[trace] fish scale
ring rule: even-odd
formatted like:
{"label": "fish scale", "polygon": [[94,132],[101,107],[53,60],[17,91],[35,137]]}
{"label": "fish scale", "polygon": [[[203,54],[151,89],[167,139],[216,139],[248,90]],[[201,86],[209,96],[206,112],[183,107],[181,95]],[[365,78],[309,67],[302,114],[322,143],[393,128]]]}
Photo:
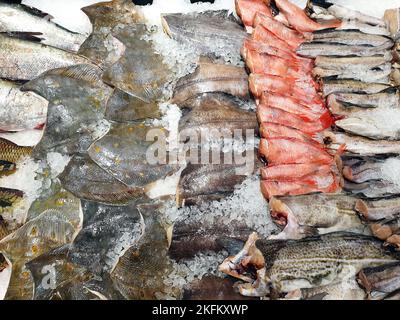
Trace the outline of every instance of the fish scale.
{"label": "fish scale", "polygon": [[5,139],[1,138],[0,139],[0,160],[6,161],[12,163],[16,163],[22,158],[30,155],[32,151],[32,147],[22,147],[15,144]]}

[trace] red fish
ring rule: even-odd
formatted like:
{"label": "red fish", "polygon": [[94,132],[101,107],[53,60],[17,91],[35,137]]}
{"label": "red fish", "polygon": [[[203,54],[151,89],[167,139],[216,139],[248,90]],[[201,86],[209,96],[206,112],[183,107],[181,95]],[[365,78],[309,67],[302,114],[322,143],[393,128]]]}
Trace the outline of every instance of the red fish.
{"label": "red fish", "polygon": [[331,165],[323,165],[312,163],[307,163],[303,164],[291,164],[275,165],[261,168],[261,172],[262,180],[292,181],[296,181],[300,179],[303,179],[308,176],[319,173],[321,174],[328,175],[332,172]]}
{"label": "red fish", "polygon": [[341,21],[337,20],[332,21],[321,24],[314,21],[307,16],[304,10],[303,10],[288,0],[274,0],[279,10],[284,14],[288,21],[291,26],[300,32],[311,32],[324,29],[331,28],[336,28],[341,26]]}
{"label": "red fish", "polygon": [[266,29],[262,26],[261,25],[257,25],[254,29],[251,39],[258,41],[270,46],[276,47],[284,51],[294,52],[294,51],[286,42],[282,40]]}
{"label": "red fish", "polygon": [[235,1],[236,11],[238,15],[241,19],[243,23],[246,27],[252,27],[254,18],[257,12],[259,12],[267,16],[268,16],[272,17],[272,13],[270,8],[261,0],[237,0]]}
{"label": "red fish", "polygon": [[282,40],[283,40],[294,50],[298,48],[300,44],[306,40],[303,35],[279,22],[270,16],[265,15],[259,12],[255,15],[253,23],[253,27],[260,25],[269,31]]}
{"label": "red fish", "polygon": [[269,122],[262,122],[260,125],[260,133],[261,137],[266,139],[275,138],[293,138],[309,143],[313,143],[317,145],[320,145],[318,138],[307,134],[297,129],[283,125]]}
{"label": "red fish", "polygon": [[270,139],[261,139],[259,147],[259,154],[267,160],[269,165],[294,164],[308,163],[325,164],[331,165],[335,162],[335,158],[327,152],[323,146],[319,146],[292,138],[274,138]]}

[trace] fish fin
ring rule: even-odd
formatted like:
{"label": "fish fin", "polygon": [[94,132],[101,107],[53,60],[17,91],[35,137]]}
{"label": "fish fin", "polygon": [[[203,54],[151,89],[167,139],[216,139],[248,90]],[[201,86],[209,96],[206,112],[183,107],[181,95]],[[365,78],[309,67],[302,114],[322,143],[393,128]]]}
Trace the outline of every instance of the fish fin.
{"label": "fish fin", "polygon": [[102,70],[94,65],[86,64],[80,64],[67,67],[54,69],[46,72],[44,75],[57,75],[74,79],[81,80],[92,83],[98,83],[102,85],[103,83],[101,79],[102,74]]}
{"label": "fish fin", "polygon": [[10,31],[8,32],[1,32],[0,34],[5,35],[9,37],[23,40],[35,42],[41,42],[43,39],[38,36],[44,35],[42,33],[38,32],[20,32],[15,31],[11,32]]}

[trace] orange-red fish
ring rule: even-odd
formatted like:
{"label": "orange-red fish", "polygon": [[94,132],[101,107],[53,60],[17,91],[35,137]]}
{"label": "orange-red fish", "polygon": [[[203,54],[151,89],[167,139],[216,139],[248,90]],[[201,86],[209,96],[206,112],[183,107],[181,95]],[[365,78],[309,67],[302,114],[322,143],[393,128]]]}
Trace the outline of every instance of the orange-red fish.
{"label": "orange-red fish", "polygon": [[297,129],[280,124],[269,122],[262,122],[260,125],[260,133],[261,137],[266,139],[273,138],[294,138],[306,142],[315,144],[320,145],[318,138],[307,134]]}
{"label": "orange-red fish", "polygon": [[238,15],[241,19],[243,23],[246,27],[252,27],[254,18],[257,12],[259,12],[267,16],[271,16],[272,18],[272,13],[270,8],[262,1],[264,0],[237,0],[235,1],[236,11]]}
{"label": "orange-red fish", "polygon": [[333,171],[331,165],[322,165],[314,163],[306,163],[304,164],[291,164],[275,165],[261,168],[260,173],[261,171],[262,180],[292,181],[296,181],[300,179],[304,179],[305,177],[319,173],[319,174],[328,175]]}

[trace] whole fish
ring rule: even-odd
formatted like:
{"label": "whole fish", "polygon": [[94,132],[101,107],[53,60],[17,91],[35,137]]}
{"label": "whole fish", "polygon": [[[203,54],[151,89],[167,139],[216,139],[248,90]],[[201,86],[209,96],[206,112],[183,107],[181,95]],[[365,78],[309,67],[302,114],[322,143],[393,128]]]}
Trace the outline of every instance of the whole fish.
{"label": "whole fish", "polygon": [[102,70],[92,65],[76,65],[71,67],[56,69],[46,72],[39,77],[23,85],[22,91],[32,91],[42,96],[49,101],[48,114],[44,135],[40,142],[34,149],[33,156],[39,159],[46,156],[49,151],[56,151],[63,154],[72,154],[76,152],[85,152],[94,140],[104,135],[104,131],[108,129],[107,123],[103,119],[107,102],[113,90],[101,81]]}
{"label": "whole fish", "polygon": [[356,80],[367,82],[377,83],[384,84],[390,84],[390,75],[392,71],[390,63],[386,63],[380,66],[373,69],[370,69],[366,67],[362,67],[361,69],[364,69],[363,73],[355,73],[350,69],[342,72],[337,70],[331,69],[326,69],[318,67],[314,68],[313,73],[314,76],[320,78],[326,78],[333,77],[339,79],[348,79],[350,78]]}
{"label": "whole fish", "polygon": [[367,220],[370,221],[388,220],[396,218],[400,215],[400,198],[389,198],[391,199],[369,200],[357,199],[355,206],[355,210]]}
{"label": "whole fish", "polygon": [[1,138],[0,139],[0,160],[3,161],[16,164],[21,159],[30,155],[32,151],[32,147],[22,147],[15,144],[5,139]]}
{"label": "whole fish", "polygon": [[377,198],[391,197],[400,195],[400,187],[395,183],[391,181],[383,180],[372,180],[367,182],[359,183],[350,182],[346,180],[345,181],[343,188],[346,191],[361,197],[372,199]]}
{"label": "whole fish", "polygon": [[106,69],[103,75],[103,80],[107,83],[146,102],[154,102],[162,98],[164,89],[171,80],[171,72],[168,66],[165,64],[161,55],[155,52],[153,43],[144,39],[143,37],[150,34],[145,24],[135,24],[121,29],[116,29],[112,35],[124,44],[126,48],[121,58]]}
{"label": "whole fish", "polygon": [[77,64],[90,63],[88,59],[72,53],[38,43],[4,35],[0,35],[0,50],[3,54],[0,58],[0,77],[2,78],[14,80],[31,80],[43,73],[49,70],[57,68],[66,67]]}
{"label": "whole fish", "polygon": [[364,33],[369,34],[386,36],[390,36],[390,33],[387,27],[378,26],[374,26],[367,23],[361,22],[360,21],[356,19],[351,19],[353,20],[346,20],[342,22],[341,26],[336,29],[341,30],[357,30]]}
{"label": "whole fish", "polygon": [[[346,107],[353,107],[351,106],[362,108],[375,108],[396,109],[400,107],[400,97],[399,92],[395,91],[396,92],[383,92],[371,94],[345,93],[334,93],[328,96],[328,106],[332,108],[334,104],[338,102],[342,104]],[[353,109],[349,108],[349,114]]]}
{"label": "whole fish", "polygon": [[247,282],[238,286],[240,293],[246,296],[264,296],[275,293],[279,294],[305,288],[313,288],[330,284],[355,276],[362,268],[379,266],[398,261],[400,258],[399,254],[384,249],[381,242],[372,237],[351,233],[337,232],[299,240],[261,240],[255,232],[251,235],[241,251],[234,256],[228,258],[220,265],[219,270]]}
{"label": "whole fish", "polygon": [[396,291],[400,289],[400,263],[395,263],[376,267],[362,269],[358,275],[358,281],[365,289],[369,293],[376,291],[388,294]]}
{"label": "whole fish", "polygon": [[370,156],[384,154],[400,154],[400,147],[399,143],[395,141],[379,140],[372,140],[367,138],[345,134],[340,132],[325,131],[323,134],[325,143],[329,149],[336,151],[342,146],[345,145],[345,153],[349,153],[355,155],[366,156]]}
{"label": "whole fish", "polygon": [[131,188],[127,186],[102,169],[97,165],[86,155],[75,155],[71,160],[63,172],[59,177],[63,187],[68,190],[76,196],[82,199],[100,202],[101,203],[120,205],[126,204],[136,199],[139,195],[143,196],[143,190],[136,188]]}
{"label": "whole fish", "polygon": [[269,203],[270,213],[274,220],[279,224],[285,227],[280,234],[270,237],[273,239],[294,239],[303,238],[311,234],[322,234],[339,231],[346,231],[365,234],[370,234],[367,226],[362,223],[355,209],[356,198],[345,195],[314,194],[300,196],[272,198]]}
{"label": "whole fish", "polygon": [[377,83],[369,83],[360,81],[350,80],[342,79],[344,80],[337,80],[325,79],[321,82],[323,82],[322,89],[324,96],[327,96],[332,93],[359,93],[370,94],[379,93],[391,87],[387,84]]}
{"label": "whole fish", "polygon": [[296,51],[298,55],[305,57],[311,58],[315,58],[318,56],[357,56],[364,57],[381,54],[385,50],[390,49],[393,45],[390,43],[386,43],[382,45],[374,47],[358,45],[352,45],[350,46],[341,44],[331,43],[307,42],[309,43],[302,43]]}
{"label": "whole fish", "polygon": [[1,3],[0,6],[0,32],[14,32],[39,33],[38,37],[41,39],[41,43],[61,49],[74,52],[77,52],[79,48],[86,38],[84,35],[70,32],[67,30],[58,26],[49,20],[34,14],[30,12],[28,8],[20,5],[13,4]]}
{"label": "whole fish", "polygon": [[[167,132],[162,128],[141,123],[133,123],[131,124],[114,124],[106,135],[92,144],[89,149],[88,153],[91,159],[104,170],[131,188],[141,188],[148,184],[164,178],[177,170],[177,164],[169,163],[166,142]],[[154,158],[149,157],[150,152],[154,152]],[[158,156],[157,157],[155,151],[157,151]]]}
{"label": "whole fish", "polygon": [[246,99],[249,99],[248,77],[244,68],[231,65],[213,63],[210,61],[204,59],[200,59],[198,66],[194,73],[188,75],[180,79],[179,80],[174,90],[174,94],[171,102],[180,105],[189,99],[201,94],[211,92],[222,92]]}
{"label": "whole fish", "polygon": [[265,4],[263,0],[235,0],[235,4],[236,12],[241,19],[248,32],[252,30],[253,23],[255,15],[260,12],[265,15],[272,17],[272,13],[270,8]]}
{"label": "whole fish", "polygon": [[353,45],[360,46],[358,45],[371,46],[382,46],[387,45],[390,47],[394,46],[393,40],[387,37],[380,35],[369,34],[358,31],[348,30],[321,30],[323,31],[314,32],[312,36],[312,41],[316,42],[325,43],[334,43],[347,45],[351,46]]}
{"label": "whole fish", "polygon": [[233,63],[240,63],[240,51],[244,40],[247,36],[246,33],[232,15],[228,15],[228,11],[205,11],[207,12],[183,14],[166,14],[162,16],[163,24],[164,29],[168,35],[186,47],[198,54],[208,56],[223,57],[227,60]]}

